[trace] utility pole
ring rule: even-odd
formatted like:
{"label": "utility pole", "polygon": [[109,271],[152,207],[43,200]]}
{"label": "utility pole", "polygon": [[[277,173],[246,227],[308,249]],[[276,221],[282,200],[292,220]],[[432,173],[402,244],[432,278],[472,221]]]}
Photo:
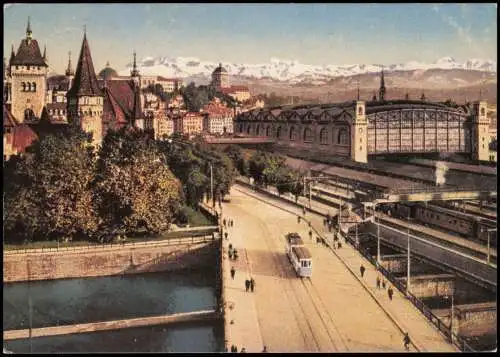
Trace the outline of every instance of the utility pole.
{"label": "utility pole", "polygon": [[210,175],[211,193],[212,205],[214,208],[215,204],[214,194],[213,187],[213,170],[212,165],[213,164],[209,163],[210,167]]}
{"label": "utility pole", "polygon": [[32,306],[31,295],[30,266],[30,259],[28,255],[27,260],[27,268],[28,288],[28,293],[29,323],[29,343],[30,355],[33,351],[32,344]]}
{"label": "utility pole", "polygon": [[312,183],[313,183],[311,179],[309,181],[309,209],[311,209],[312,191]]}
{"label": "utility pole", "polygon": [[[410,230],[408,227],[407,234],[407,285],[406,289],[407,295],[410,291]],[[409,220],[409,215],[408,217],[408,222]]]}
{"label": "utility pole", "polygon": [[373,209],[374,219],[377,224],[377,262],[380,266],[381,262],[380,249],[380,227],[379,220],[376,219],[376,208],[375,210],[376,204],[373,207]]}
{"label": "utility pole", "polygon": [[487,234],[487,263],[489,266],[490,262],[490,233],[495,231],[496,233],[497,229],[495,228],[491,229],[488,229],[486,230]]}

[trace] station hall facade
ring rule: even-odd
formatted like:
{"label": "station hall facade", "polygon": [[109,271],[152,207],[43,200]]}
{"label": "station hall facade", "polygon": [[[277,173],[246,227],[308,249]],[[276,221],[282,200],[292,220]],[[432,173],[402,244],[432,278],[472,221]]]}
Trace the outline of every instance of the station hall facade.
{"label": "station hall facade", "polygon": [[487,102],[478,100],[470,105],[452,106],[420,100],[387,100],[384,79],[382,71],[379,97],[371,101],[357,100],[343,103],[296,106],[283,106],[272,108],[258,109],[239,114],[234,120],[235,134],[243,136],[254,136],[271,138],[275,145],[291,149],[305,149],[312,153],[344,157],[356,162],[367,163],[368,155],[398,153],[402,154],[443,153],[460,153],[469,154],[473,160],[488,161],[490,158],[490,120],[487,115]]}

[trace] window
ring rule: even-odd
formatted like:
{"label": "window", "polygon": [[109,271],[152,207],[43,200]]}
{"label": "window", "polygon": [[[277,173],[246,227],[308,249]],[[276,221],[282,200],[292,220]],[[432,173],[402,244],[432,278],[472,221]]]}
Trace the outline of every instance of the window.
{"label": "window", "polygon": [[29,91],[27,92],[31,91],[31,84],[28,82],[26,85],[26,91]]}
{"label": "window", "polygon": [[30,66],[28,64],[27,69],[28,70],[30,70]]}
{"label": "window", "polygon": [[290,141],[294,141],[296,140],[297,132],[296,134],[296,129],[293,127],[291,127],[290,132]]}
{"label": "window", "polygon": [[328,133],[327,129],[323,128],[320,132],[320,143],[323,144],[328,144]]}
{"label": "window", "polygon": [[485,114],[485,108],[481,108],[481,115],[484,116]]}
{"label": "window", "polygon": [[343,128],[339,130],[338,137],[338,141],[337,139],[338,144],[343,145],[349,145],[349,139],[348,134],[346,129]]}
{"label": "window", "polygon": [[303,134],[303,141],[306,142],[311,142],[313,141],[313,137],[312,132],[310,128],[305,128]]}
{"label": "window", "polygon": [[37,69],[40,70],[40,66],[37,66]]}
{"label": "window", "polygon": [[22,91],[26,91],[26,83],[24,82],[22,82]]}
{"label": "window", "polygon": [[33,92],[36,92],[36,84],[37,83],[33,82],[31,88]]}
{"label": "window", "polygon": [[282,132],[282,128],[280,127],[277,128],[276,137],[279,139],[281,139],[283,134]]}
{"label": "window", "polygon": [[266,129],[266,136],[269,137],[271,132],[271,129],[269,125]]}
{"label": "window", "polygon": [[363,108],[361,107],[359,107],[358,112],[359,115],[363,115]]}

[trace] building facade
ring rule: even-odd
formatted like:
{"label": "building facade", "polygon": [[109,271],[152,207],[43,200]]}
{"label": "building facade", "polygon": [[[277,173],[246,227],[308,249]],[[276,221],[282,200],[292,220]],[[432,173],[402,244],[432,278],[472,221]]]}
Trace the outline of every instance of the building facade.
{"label": "building facade", "polygon": [[180,117],[178,128],[180,129],[179,132],[186,135],[193,135],[200,134],[203,130],[203,114],[194,112],[189,112]]}
{"label": "building facade", "polygon": [[203,116],[203,131],[212,134],[233,134],[233,116],[234,111],[222,104],[218,98],[215,98],[212,102],[208,103],[202,110]]}
{"label": "building facade", "polygon": [[486,115],[487,102],[481,101],[477,102],[470,106],[451,107],[444,104],[425,101],[395,100],[385,100],[386,89],[382,79],[379,95],[385,99],[370,102],[358,101],[323,105],[285,106],[264,110],[258,109],[239,114],[235,119],[235,133],[246,136],[263,136],[275,138],[275,145],[291,148],[300,148],[323,154],[345,157],[357,162],[366,163],[369,155],[396,153],[402,154],[443,152],[468,154],[475,160],[488,161],[490,137],[489,129],[490,123]]}

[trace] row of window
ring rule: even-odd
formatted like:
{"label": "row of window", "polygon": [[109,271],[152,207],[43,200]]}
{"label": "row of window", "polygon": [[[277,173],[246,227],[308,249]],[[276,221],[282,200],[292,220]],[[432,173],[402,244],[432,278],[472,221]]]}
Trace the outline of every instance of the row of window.
{"label": "row of window", "polygon": [[[40,70],[41,68],[40,66],[36,66],[37,70]],[[28,65],[27,68],[27,70],[30,70],[31,66]],[[18,70],[19,70],[19,66],[15,66],[15,69]],[[32,67],[35,68],[35,66]]]}
{"label": "row of window", "polygon": [[[343,128],[338,131],[336,139],[336,143],[340,145],[349,145],[350,143],[348,129]],[[310,128],[305,128],[303,132],[302,139],[305,142],[314,142],[314,134]],[[328,130],[324,128],[320,130],[320,144],[328,144]],[[298,131],[295,127],[291,127],[289,133],[289,141],[297,141],[298,137]],[[275,137],[279,139],[284,139],[285,135],[284,130],[279,126],[276,131]],[[265,136],[269,137],[273,136],[272,133],[272,128],[268,126],[265,130]],[[256,134],[259,135],[261,127],[257,124]],[[247,134],[250,135],[251,131],[251,126],[247,126]],[[240,123],[239,132],[242,132],[242,126]]]}
{"label": "row of window", "polygon": [[25,92],[36,92],[36,83],[34,82],[22,82],[21,87],[22,85],[22,91]]}

